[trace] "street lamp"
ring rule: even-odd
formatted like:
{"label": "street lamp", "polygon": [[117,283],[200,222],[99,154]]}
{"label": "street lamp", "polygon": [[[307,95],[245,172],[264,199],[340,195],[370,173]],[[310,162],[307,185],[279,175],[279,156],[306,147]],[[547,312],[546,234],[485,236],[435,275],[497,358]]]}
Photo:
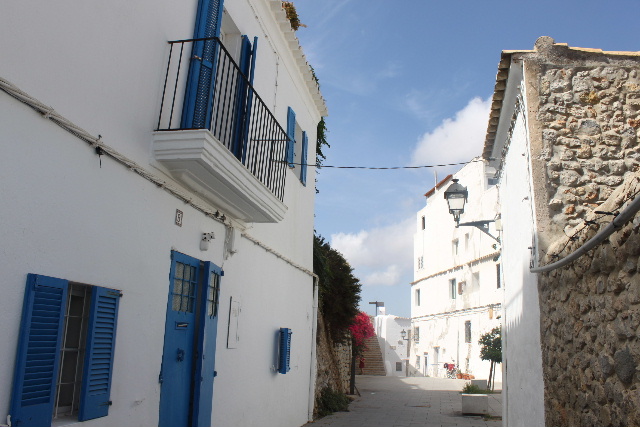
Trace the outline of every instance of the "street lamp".
{"label": "street lamp", "polygon": [[464,211],[464,207],[468,197],[468,192],[466,187],[458,183],[459,179],[452,179],[453,183],[445,190],[444,197],[448,204],[450,214],[452,214],[456,223],[456,229],[460,226],[473,226],[479,229],[493,239],[500,243],[499,238],[494,236],[489,233],[489,224],[496,221],[494,220],[484,220],[460,223],[460,216]]}
{"label": "street lamp", "polygon": [[449,207],[449,213],[453,215],[456,222],[456,228],[459,226],[460,216],[464,211],[464,207],[468,197],[468,193],[467,188],[458,183],[459,179],[453,179],[453,183],[445,190],[444,195]]}
{"label": "street lamp", "polygon": [[407,333],[407,331],[403,329],[401,332],[401,335],[402,339],[407,341],[407,354],[406,369],[406,373],[405,374],[407,378],[409,375],[408,370],[409,366],[410,348],[410,339],[411,332]]}

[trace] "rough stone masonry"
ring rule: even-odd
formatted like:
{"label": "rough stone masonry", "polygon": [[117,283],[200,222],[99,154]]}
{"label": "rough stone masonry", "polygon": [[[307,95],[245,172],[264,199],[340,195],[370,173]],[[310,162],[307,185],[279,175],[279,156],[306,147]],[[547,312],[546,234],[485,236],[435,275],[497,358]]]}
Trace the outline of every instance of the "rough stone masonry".
{"label": "rough stone masonry", "polygon": [[[552,243],[545,249],[547,257],[542,264],[551,262],[574,251],[610,222],[612,215],[594,214],[594,210],[615,212],[640,192],[640,56],[635,53],[609,53],[591,49],[573,49],[545,37],[537,40],[536,52],[524,55],[525,65],[530,61],[527,88],[537,88],[535,108],[529,118],[533,127],[532,138],[538,136],[539,158],[545,162],[546,187],[536,194],[546,194],[548,226],[544,240]],[[638,371],[640,364],[640,221],[638,217],[623,229],[613,234],[609,240],[570,265],[541,275],[540,282],[541,335],[545,389],[545,414],[547,426],[625,426],[640,425],[640,395]]]}

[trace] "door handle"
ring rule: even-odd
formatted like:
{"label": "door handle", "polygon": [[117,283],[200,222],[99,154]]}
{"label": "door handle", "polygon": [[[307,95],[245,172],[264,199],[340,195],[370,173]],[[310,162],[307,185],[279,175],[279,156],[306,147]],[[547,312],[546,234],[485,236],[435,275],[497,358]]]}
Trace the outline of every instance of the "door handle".
{"label": "door handle", "polygon": [[184,359],[185,352],[183,349],[179,348],[177,350],[177,360],[178,362],[182,362]]}

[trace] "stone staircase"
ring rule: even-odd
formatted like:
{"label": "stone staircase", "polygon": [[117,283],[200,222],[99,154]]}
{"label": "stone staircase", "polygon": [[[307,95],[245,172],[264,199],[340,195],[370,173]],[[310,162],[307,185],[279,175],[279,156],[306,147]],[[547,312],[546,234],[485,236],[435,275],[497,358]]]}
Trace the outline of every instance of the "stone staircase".
{"label": "stone staircase", "polygon": [[[363,354],[365,361],[365,366],[363,370],[363,375],[368,375],[385,376],[386,374],[382,354],[377,337],[375,336],[366,340],[365,342],[367,349]],[[356,373],[360,375],[359,360],[356,363]]]}

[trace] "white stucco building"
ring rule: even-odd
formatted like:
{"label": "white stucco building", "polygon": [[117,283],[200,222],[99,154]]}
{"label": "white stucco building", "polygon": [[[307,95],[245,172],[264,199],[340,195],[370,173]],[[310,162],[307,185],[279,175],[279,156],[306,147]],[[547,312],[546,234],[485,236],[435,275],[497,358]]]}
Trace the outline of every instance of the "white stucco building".
{"label": "white stucco building", "polygon": [[[481,159],[475,159],[454,175],[449,175],[425,194],[426,206],[417,213],[416,230],[414,238],[414,281],[411,286],[412,355],[410,359],[413,375],[445,377],[444,363],[453,363],[463,373],[468,373],[478,378],[488,378],[490,362],[481,360],[478,341],[481,335],[500,325],[501,309],[504,287],[500,275],[499,243],[477,227],[460,225],[457,229],[443,194],[456,178],[468,191],[468,199],[460,223],[475,221],[495,220],[497,209],[497,190],[491,177],[493,173]],[[494,221],[486,226],[493,236],[498,236]],[[500,367],[495,378],[500,379]]]}
{"label": "white stucco building", "polygon": [[402,339],[402,330],[406,332],[410,330],[411,324],[410,319],[385,313],[385,308],[382,307],[379,314],[373,318],[374,328],[378,339],[387,376],[397,376],[404,377],[406,374],[407,350],[407,340]]}
{"label": "white stucco building", "polygon": [[0,197],[2,282],[0,368],[0,420],[10,415],[13,426],[85,425],[89,426],[298,426],[310,419],[314,405],[316,304],[317,292],[312,271],[313,216],[315,171],[303,164],[314,158],[317,123],[328,111],[279,0],[113,1],[99,4],[65,0],[45,3],[14,2],[3,4],[0,20]]}

